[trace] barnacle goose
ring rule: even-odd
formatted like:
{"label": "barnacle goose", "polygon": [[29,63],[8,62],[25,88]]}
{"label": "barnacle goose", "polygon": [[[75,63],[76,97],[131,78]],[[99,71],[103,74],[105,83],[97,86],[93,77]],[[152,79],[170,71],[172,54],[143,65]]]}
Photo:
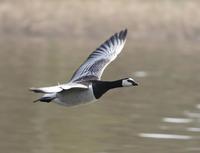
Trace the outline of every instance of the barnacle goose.
{"label": "barnacle goose", "polygon": [[126,39],[127,33],[127,29],[126,29],[116,33],[112,36],[93,52],[89,56],[83,64],[77,69],[68,83],[61,84],[54,86],[48,87],[34,88],[30,88],[31,91],[38,93],[43,93],[44,95],[40,98],[34,101],[35,102],[39,101],[48,103],[52,101],[67,106],[71,106],[91,102],[95,101],[101,97],[105,93],[109,90],[115,88],[121,87],[136,86],[139,84],[133,80],[135,79],[130,78],[126,78],[114,81],[101,81],[101,77],[104,70],[108,65],[108,64],[112,62],[122,50],[124,46]]}

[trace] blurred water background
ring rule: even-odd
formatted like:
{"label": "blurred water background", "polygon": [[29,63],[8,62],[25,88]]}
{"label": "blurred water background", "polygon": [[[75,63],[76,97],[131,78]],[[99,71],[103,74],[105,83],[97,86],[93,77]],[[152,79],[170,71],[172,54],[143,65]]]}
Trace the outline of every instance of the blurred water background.
{"label": "blurred water background", "polygon": [[[194,0],[102,0],[95,1],[89,0],[33,0],[0,0],[0,7],[0,122],[0,152],[5,153],[134,153],[195,153],[200,152],[200,94],[200,51],[199,47],[200,35],[200,1]],[[48,104],[42,103],[32,103],[38,96],[29,92],[27,88],[53,85],[67,81],[75,70],[92,51],[114,33],[125,28],[129,28],[128,39],[122,53],[106,70],[103,76],[103,80],[113,80],[129,76],[134,78],[141,84],[136,88],[117,89],[109,92],[96,103],[68,108],[57,105],[53,103]]]}

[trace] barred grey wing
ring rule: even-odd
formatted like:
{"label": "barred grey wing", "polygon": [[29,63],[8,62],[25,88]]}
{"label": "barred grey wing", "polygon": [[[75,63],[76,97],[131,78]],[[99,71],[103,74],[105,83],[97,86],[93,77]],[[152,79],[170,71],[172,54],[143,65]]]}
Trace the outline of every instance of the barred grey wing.
{"label": "barred grey wing", "polygon": [[118,33],[116,33],[112,36],[106,41],[98,48],[93,52],[92,52],[83,64],[76,70],[71,79],[70,82],[76,82],[92,80],[100,80],[103,72],[107,65],[113,61],[122,50],[124,46],[126,39],[127,33],[127,29],[123,30]]}

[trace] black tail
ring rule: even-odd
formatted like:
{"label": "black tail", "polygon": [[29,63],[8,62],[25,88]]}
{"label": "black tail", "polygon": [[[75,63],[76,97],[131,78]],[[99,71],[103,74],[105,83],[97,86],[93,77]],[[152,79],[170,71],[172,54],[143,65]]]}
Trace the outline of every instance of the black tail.
{"label": "black tail", "polygon": [[33,101],[34,103],[39,101],[43,102],[47,102],[47,103],[51,102],[54,98],[50,97],[44,97],[40,98],[36,100]]}
{"label": "black tail", "polygon": [[56,97],[56,93],[51,93],[53,94],[46,94],[44,95],[40,98],[32,102],[34,102],[34,103],[39,101],[43,102],[47,102],[48,103],[55,99]]}

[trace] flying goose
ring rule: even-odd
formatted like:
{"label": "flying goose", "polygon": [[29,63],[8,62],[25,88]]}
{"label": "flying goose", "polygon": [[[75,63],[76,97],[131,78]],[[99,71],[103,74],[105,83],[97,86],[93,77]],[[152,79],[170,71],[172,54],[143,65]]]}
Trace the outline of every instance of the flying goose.
{"label": "flying goose", "polygon": [[127,32],[127,28],[113,35],[98,48],[93,52],[89,56],[83,64],[76,70],[71,79],[68,83],[60,84],[56,85],[56,86],[36,88],[30,88],[31,91],[38,93],[43,93],[44,95],[40,98],[34,101],[35,102],[39,101],[48,103],[52,101],[67,106],[71,106],[91,102],[95,101],[101,97],[105,93],[109,90],[115,88],[122,87],[135,86],[139,85],[131,78],[126,78],[114,81],[101,81],[101,77],[104,70],[117,56],[123,48],[126,40]]}

